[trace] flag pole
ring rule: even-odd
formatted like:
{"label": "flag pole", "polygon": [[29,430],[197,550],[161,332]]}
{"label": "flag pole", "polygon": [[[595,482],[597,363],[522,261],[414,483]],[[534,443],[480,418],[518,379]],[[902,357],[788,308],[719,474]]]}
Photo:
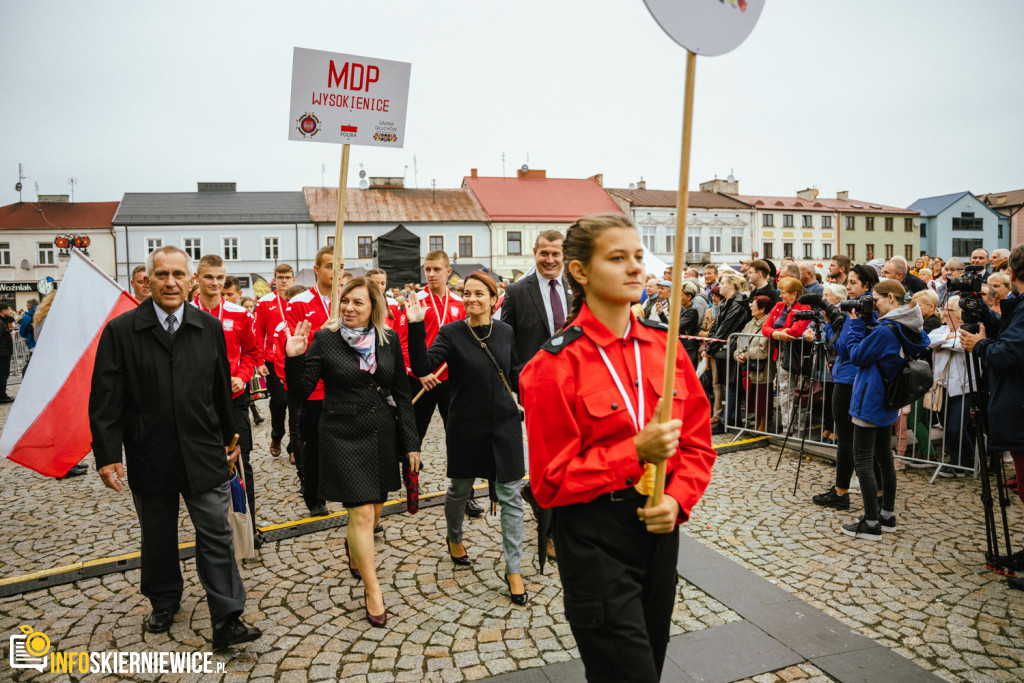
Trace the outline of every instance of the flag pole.
{"label": "flag pole", "polygon": [[343,258],[343,234],[345,215],[345,205],[349,159],[350,145],[346,142],[342,147],[341,165],[339,179],[333,259],[333,280],[331,300],[331,319],[338,319],[338,302],[340,287]]}
{"label": "flag pole", "polygon": [[[676,361],[678,345],[681,287],[688,207],[688,184],[690,160],[696,54],[688,50],[687,59],[681,158],[676,218],[676,225],[670,305],[668,339],[662,395],[663,399],[658,422],[666,422],[672,419],[672,411]],[[665,488],[666,464],[663,460],[655,467],[654,486],[651,503],[656,506],[661,503]]]}

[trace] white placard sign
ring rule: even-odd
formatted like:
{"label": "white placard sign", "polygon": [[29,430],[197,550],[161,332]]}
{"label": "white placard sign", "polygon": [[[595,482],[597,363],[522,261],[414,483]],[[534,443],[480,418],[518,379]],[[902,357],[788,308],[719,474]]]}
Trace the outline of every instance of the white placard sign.
{"label": "white placard sign", "polygon": [[293,67],[289,130],[289,140],[403,148],[411,67],[409,63],[307,49],[295,47],[293,55]]}
{"label": "white placard sign", "polygon": [[713,56],[724,54],[738,47],[748,36],[757,22],[766,0],[644,0],[648,9],[662,29],[679,45],[698,55]]}

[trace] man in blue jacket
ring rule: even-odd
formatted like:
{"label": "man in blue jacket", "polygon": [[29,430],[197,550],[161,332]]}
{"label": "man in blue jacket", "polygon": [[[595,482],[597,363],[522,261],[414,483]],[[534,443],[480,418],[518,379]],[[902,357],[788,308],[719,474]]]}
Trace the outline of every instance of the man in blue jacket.
{"label": "man in blue jacket", "polygon": [[[977,335],[960,330],[962,346],[979,357],[989,382],[988,427],[988,446],[990,450],[1011,452],[1017,476],[1017,492],[1024,502],[1024,431],[1020,427],[1024,417],[1024,324],[1024,307],[1021,303],[1024,292],[1024,243],[1014,248],[1009,258],[1011,288],[1016,295],[1001,302],[1001,319],[986,309],[989,331],[983,322]],[[1024,577],[1008,578],[1009,587],[1024,590]],[[1013,554],[1019,571],[1024,571],[1024,550]]]}

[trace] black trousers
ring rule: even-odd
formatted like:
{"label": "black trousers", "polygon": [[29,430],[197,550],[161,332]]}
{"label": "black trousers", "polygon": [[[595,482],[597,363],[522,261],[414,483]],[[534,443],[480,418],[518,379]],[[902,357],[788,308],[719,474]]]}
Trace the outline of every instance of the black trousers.
{"label": "black trousers", "polygon": [[0,397],[7,395],[7,386],[10,373],[11,356],[0,356]]}
{"label": "black trousers", "polygon": [[249,391],[247,387],[244,392],[232,401],[232,407],[235,430],[239,435],[238,445],[241,450],[240,461],[244,472],[247,502],[254,533],[257,528],[255,518],[255,485],[250,457],[253,446],[251,427],[249,420]]}
{"label": "black trousers", "polygon": [[[212,623],[215,627],[232,617],[240,615],[244,609],[245,593],[234,557],[231,528],[228,521],[230,502],[229,483],[225,483],[198,494],[182,494],[196,533],[196,568],[201,583],[206,592]],[[149,599],[154,610],[175,609],[180,603],[183,591],[183,582],[178,554],[179,493],[151,496],[132,495],[141,527],[141,593]]]}
{"label": "black trousers", "polygon": [[[302,406],[301,421],[301,432],[303,441],[301,470],[304,484],[303,498],[307,508],[311,510],[326,503],[318,494],[319,480],[319,425],[322,409],[323,400],[306,400]],[[296,459],[297,465],[300,459],[297,455]]]}
{"label": "black trousers", "polygon": [[554,534],[566,616],[583,660],[588,681],[639,681],[656,683],[660,678],[670,633],[670,621],[675,601],[677,581],[678,528],[669,534],[650,534],[638,519],[636,510],[645,503],[642,497],[612,503],[605,497],[589,503],[554,508]]}
{"label": "black trousers", "polygon": [[[267,386],[270,395],[271,431],[271,440],[278,443],[284,438],[288,403],[287,393],[280,378],[276,374],[274,364],[267,364],[268,374],[266,378]],[[295,437],[291,435],[290,441],[294,441]]]}
{"label": "black trousers", "polygon": [[[447,428],[447,422],[450,404],[450,388],[447,380],[431,390],[426,392],[413,407],[420,439],[422,441],[428,429],[435,407],[439,409],[444,427]],[[420,380],[415,377],[408,376],[412,398],[417,395],[423,388]]]}
{"label": "black trousers", "polygon": [[[854,424],[853,443],[853,457],[860,485],[866,520],[873,521],[878,520],[879,502],[886,511],[894,511],[897,480],[891,446],[892,426],[866,427]],[[877,496],[880,485],[884,493],[884,497],[880,502]],[[880,471],[880,478],[876,475],[876,471]]]}

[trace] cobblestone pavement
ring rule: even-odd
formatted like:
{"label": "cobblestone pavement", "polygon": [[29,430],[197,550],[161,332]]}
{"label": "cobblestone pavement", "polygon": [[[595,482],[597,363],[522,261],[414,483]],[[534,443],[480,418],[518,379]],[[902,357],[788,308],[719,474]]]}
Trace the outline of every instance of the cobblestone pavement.
{"label": "cobblestone pavement", "polygon": [[[1008,591],[1000,578],[983,568],[984,527],[974,479],[941,480],[930,486],[924,473],[907,469],[899,474],[899,530],[878,544],[841,537],[838,526],[856,515],[817,508],[808,499],[830,483],[831,467],[815,459],[804,463],[798,495],[792,496],[793,455],[778,472],[773,471],[775,448],[720,455],[710,490],[684,529],[693,537],[947,680],[1024,680],[1024,594]],[[522,572],[532,601],[525,608],[511,606],[503,580],[498,517],[466,521],[466,544],[476,563],[456,571],[443,550],[444,520],[440,506],[386,517],[378,545],[379,575],[390,617],[388,630],[371,628],[363,619],[362,587],[346,569],[342,529],[317,532],[265,545],[258,558],[244,563],[243,578],[248,594],[246,621],[262,628],[265,637],[232,653],[216,655],[231,680],[459,681],[477,679],[578,657],[562,609],[556,566],[538,575],[530,512]],[[95,474],[63,481],[48,480],[5,460],[0,466],[5,485],[0,492],[0,578],[20,575],[84,560],[114,556],[138,550],[137,522],[128,494],[104,490]],[[23,623],[46,633],[57,650],[207,650],[210,619],[191,559],[184,566],[185,592],[182,608],[168,634],[144,635],[140,626],[150,607],[138,591],[139,572],[135,570],[0,599],[0,636],[6,641]],[[297,520],[306,514],[287,455],[269,457],[269,419],[254,431],[259,524]],[[681,581],[672,633],[690,632],[739,620],[739,616],[691,585]],[[423,448],[426,465],[420,481],[424,492],[444,490],[443,434],[436,419]],[[752,678],[757,681],[829,678],[808,663]],[[58,675],[5,669],[0,678],[54,680]],[[1015,540],[1024,537],[1020,504],[1009,510]],[[182,514],[182,541],[192,534],[187,516]]]}

